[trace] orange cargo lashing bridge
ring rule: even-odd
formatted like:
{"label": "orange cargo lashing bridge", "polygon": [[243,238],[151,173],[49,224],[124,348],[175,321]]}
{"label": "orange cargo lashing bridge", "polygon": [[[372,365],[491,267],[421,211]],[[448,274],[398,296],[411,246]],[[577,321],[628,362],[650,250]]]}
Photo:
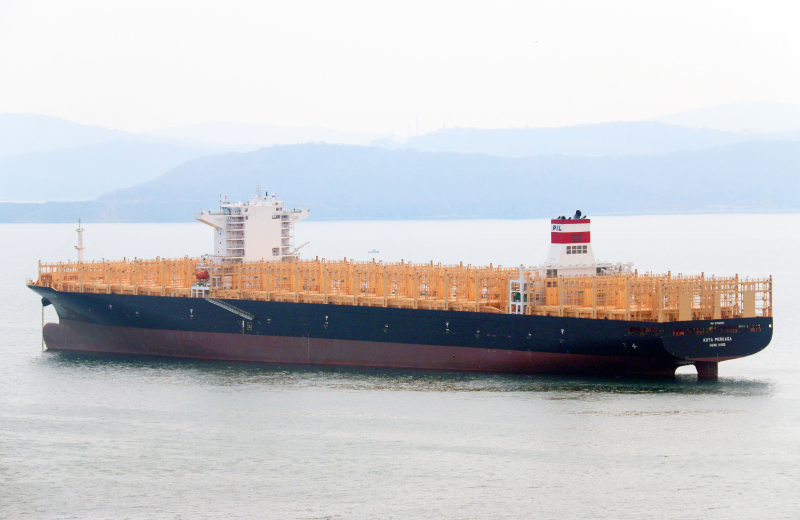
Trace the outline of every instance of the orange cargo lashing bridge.
{"label": "orange cargo lashing bridge", "polygon": [[511,313],[517,308],[530,315],[660,322],[761,317],[772,317],[772,277],[763,279],[649,274],[617,274],[546,277],[535,269],[433,264],[395,263],[315,260],[290,262],[248,262],[233,264],[209,264],[199,258],[168,259],[49,263],[39,262],[39,279],[27,281],[32,285],[50,287],[58,291],[172,297],[211,297],[217,299],[233,299],[499,313]]}

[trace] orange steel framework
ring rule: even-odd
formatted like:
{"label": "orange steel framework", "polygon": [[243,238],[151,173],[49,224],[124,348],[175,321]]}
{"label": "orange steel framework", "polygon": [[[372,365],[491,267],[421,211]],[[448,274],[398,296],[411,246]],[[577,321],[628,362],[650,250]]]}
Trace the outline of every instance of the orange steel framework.
{"label": "orange steel framework", "polygon": [[[537,271],[522,268],[484,267],[458,265],[367,262],[314,260],[290,262],[261,262],[203,265],[201,258],[170,259],[51,263],[39,263],[39,278],[27,283],[67,292],[189,297],[205,296],[222,299],[233,299],[499,313],[509,313],[515,303],[525,303],[525,314],[532,315],[659,322],[723,319],[772,316],[772,279],[751,279],[735,277],[676,276],[647,274],[541,277]],[[197,291],[201,284],[196,277],[198,269],[210,271],[210,282],[207,290]]]}

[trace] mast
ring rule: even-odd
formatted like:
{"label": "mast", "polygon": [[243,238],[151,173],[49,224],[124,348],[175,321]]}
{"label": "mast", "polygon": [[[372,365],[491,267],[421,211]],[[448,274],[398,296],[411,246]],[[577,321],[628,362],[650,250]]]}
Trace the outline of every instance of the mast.
{"label": "mast", "polygon": [[78,244],[75,248],[78,252],[78,262],[83,264],[84,260],[84,250],[85,248],[83,244],[83,233],[84,229],[81,226],[81,221],[79,218],[78,225],[78,229],[76,230],[78,233]]}

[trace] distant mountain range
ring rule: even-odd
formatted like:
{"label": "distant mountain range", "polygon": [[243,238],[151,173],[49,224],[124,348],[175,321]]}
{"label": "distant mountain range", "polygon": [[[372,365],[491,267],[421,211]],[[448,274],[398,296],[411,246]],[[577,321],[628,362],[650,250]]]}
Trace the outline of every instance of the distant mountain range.
{"label": "distant mountain range", "polygon": [[800,105],[760,101],[762,102],[741,102],[724,104],[657,117],[649,120],[655,122],[688,127],[713,129],[731,132],[766,133],[795,132],[800,129]]}
{"label": "distant mountain range", "polygon": [[486,218],[529,218],[559,215],[579,208],[590,214],[637,214],[778,211],[800,211],[800,189],[795,181],[800,170],[800,142],[754,142],[707,149],[640,156],[598,157],[552,155],[509,158],[484,155],[317,144],[277,146],[247,153],[233,153],[190,160],[151,181],[109,193],[92,202],[39,204],[0,204],[0,221],[71,221],[80,217],[86,220],[159,221],[191,221],[195,208],[217,208],[219,193],[234,199],[249,195],[257,184],[274,191],[290,205],[308,204],[315,219]]}
{"label": "distant mountain range", "polygon": [[81,124],[54,117],[34,114],[0,113],[0,157],[7,157],[26,153],[65,149],[122,140],[169,144],[187,147],[199,147],[221,153],[229,151],[251,151],[261,147],[279,144],[293,144],[311,142],[324,142],[334,144],[358,144],[365,145],[374,140],[386,137],[382,134],[338,131],[319,127],[301,127],[291,128],[274,126],[220,122],[184,126],[137,133]]}
{"label": "distant mountain range", "polygon": [[117,140],[140,139],[136,134],[102,127],[83,125],[54,117],[32,114],[2,113],[0,117],[0,157],[6,157],[33,152],[38,152],[92,145]]}
{"label": "distant mountain range", "polygon": [[208,149],[134,140],[115,140],[107,142],[70,148],[28,153],[7,157],[0,157],[0,201],[75,201],[92,199],[121,186],[132,186],[150,180],[187,160],[216,153]]}
{"label": "distant mountain range", "polygon": [[311,142],[323,142],[333,144],[343,144],[366,145],[372,141],[388,137],[384,134],[347,132],[318,127],[284,127],[262,124],[248,124],[225,122],[213,122],[186,126],[169,128],[145,132],[148,136],[174,139],[192,142],[220,144],[224,145],[261,147],[282,144],[293,144]]}
{"label": "distant mountain range", "polygon": [[362,134],[342,132],[321,128],[283,128],[267,125],[248,125],[229,123],[214,123],[169,129],[141,134],[76,123],[49,116],[5,113],[0,115],[0,202],[51,201],[90,200],[108,191],[145,182],[191,158],[234,151],[250,151],[269,145],[315,141],[351,144],[363,144],[383,136],[379,134]]}
{"label": "distant mountain range", "polygon": [[598,156],[603,155],[636,155],[665,153],[684,150],[695,150],[753,141],[800,140],[800,131],[766,134],[749,134],[699,128],[689,128],[655,122],[613,122],[552,128],[512,129],[470,129],[458,128],[435,131],[400,143],[385,139],[373,142],[373,145],[391,149],[412,149],[420,151],[439,152],[479,153],[507,157],[518,157],[553,154]]}
{"label": "distant mountain range", "polygon": [[[375,134],[358,134],[318,128],[282,128],[266,125],[211,123],[138,134],[28,114],[0,114],[0,221],[68,221],[78,217],[96,220],[172,221],[189,219],[193,208],[215,206],[219,192],[238,197],[248,194],[258,182],[293,200],[310,204],[317,218],[534,217],[565,211],[563,203],[578,198],[587,211],[609,213],[744,211],[792,211],[800,208],[795,187],[798,170],[795,156],[800,138],[800,110],[799,106],[768,103],[736,103],[665,116],[654,121],[604,123],[555,128],[481,130],[457,128],[429,133],[401,143]],[[374,146],[338,146],[329,143],[362,144],[370,141]]]}

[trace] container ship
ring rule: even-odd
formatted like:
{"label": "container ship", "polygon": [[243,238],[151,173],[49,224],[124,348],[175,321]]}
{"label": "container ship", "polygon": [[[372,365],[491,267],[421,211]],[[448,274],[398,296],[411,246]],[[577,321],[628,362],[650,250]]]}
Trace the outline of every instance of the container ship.
{"label": "container ship", "polygon": [[311,259],[301,259],[293,241],[295,224],[309,216],[310,209],[285,209],[283,202],[261,190],[244,203],[222,199],[219,210],[195,212],[195,219],[213,228],[214,254],[200,257],[83,261],[83,231],[79,225],[78,262],[39,263],[38,278],[27,282],[45,306],[53,304],[59,321],[42,326],[47,349],[255,362],[475,371],[641,376],[671,376],[679,366],[695,365],[700,378],[717,378],[719,362],[751,355],[765,349],[772,337],[772,277],[760,279],[640,273],[630,264],[597,262],[591,247],[591,220],[579,212],[550,220],[551,244],[545,263],[530,268],[453,264]]}

